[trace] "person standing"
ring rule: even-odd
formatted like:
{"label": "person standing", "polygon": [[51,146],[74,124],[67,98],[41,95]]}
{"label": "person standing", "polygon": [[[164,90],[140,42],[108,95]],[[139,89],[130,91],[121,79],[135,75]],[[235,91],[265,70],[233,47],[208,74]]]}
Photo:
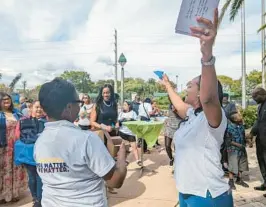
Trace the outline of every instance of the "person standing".
{"label": "person standing", "polygon": [[[110,135],[111,136],[116,136],[118,132],[117,129],[119,128],[118,115],[118,106],[113,87],[109,84],[105,84],[100,90],[94,106],[91,113],[91,123],[92,129],[101,129],[107,131]],[[115,193],[114,189],[112,187],[108,187],[108,191],[111,193]],[[107,145],[107,138],[108,137],[104,136],[104,143],[106,147]]]}
{"label": "person standing", "polygon": [[[223,93],[223,108],[225,112],[226,117],[227,117],[229,124],[230,122],[230,115],[238,112],[235,104],[234,103],[229,101],[229,94],[227,93]],[[228,173],[228,153],[226,148],[225,141],[222,145],[220,151],[222,155],[221,161],[223,169],[226,174]],[[226,139],[224,136],[224,142],[225,140]]]}
{"label": "person standing", "polygon": [[93,106],[93,104],[91,102],[90,96],[88,95],[83,95],[82,100],[83,102],[80,109],[79,116],[78,126],[83,130],[89,130],[91,128],[90,121],[90,117]]}
{"label": "person standing", "polygon": [[20,104],[20,111],[22,112],[23,109],[27,108],[26,102],[27,100],[28,99],[23,96],[21,96],[19,100]]}
{"label": "person standing", "polygon": [[254,136],[256,136],[256,149],[257,157],[261,173],[263,178],[263,182],[261,186],[258,186],[253,189],[261,191],[266,191],[266,90],[260,87],[257,87],[252,93],[252,97],[257,104],[259,104],[258,108],[258,112],[257,119],[248,137],[249,139],[253,139]]}
{"label": "person standing", "polygon": [[84,131],[73,124],[78,115],[80,109],[79,105],[80,101],[73,85],[67,81],[56,77],[53,81],[43,84],[40,90],[39,97],[40,103],[43,109],[47,114],[49,118],[44,130],[35,143],[34,155],[36,162],[37,171],[43,182],[42,207],[58,207],[62,206],[67,207],[108,207],[105,184],[110,187],[119,188],[123,185],[127,172],[126,163],[126,154],[125,145],[122,144],[118,153],[117,162],[114,161],[101,140],[95,133],[89,131]]}
{"label": "person standing", "polygon": [[19,140],[16,141],[15,146],[15,161],[17,165],[23,164],[27,170],[28,176],[28,183],[29,187],[33,200],[33,207],[41,207],[42,191],[42,183],[41,179],[37,173],[36,164],[34,160],[33,153],[34,145],[39,136],[43,131],[45,122],[47,121],[43,114],[43,110],[40,105],[40,101],[34,101],[32,107],[32,111],[30,116],[24,117],[20,119],[17,125],[16,132],[16,136]]}
{"label": "person standing", "polygon": [[0,204],[8,202],[15,202],[19,200],[19,196],[27,189],[27,177],[26,172],[23,166],[16,166],[14,163],[14,144],[17,139],[15,135],[16,127],[18,121],[22,116],[19,110],[15,109],[12,101],[11,96],[5,93],[0,93],[0,182]]}
{"label": "person standing", "polygon": [[165,121],[164,133],[165,139],[165,146],[167,154],[170,160],[170,166],[173,166],[174,162],[174,158],[172,154],[172,141],[174,137],[175,132],[176,132],[182,120],[177,113],[176,109],[175,108],[171,102],[168,112],[168,117]]}
{"label": "person standing", "polygon": [[152,102],[150,98],[146,98],[143,103],[142,102],[139,106],[138,115],[142,121],[149,121],[151,116],[153,115],[153,111],[151,103],[152,103]]}
{"label": "person standing", "polygon": [[167,75],[164,75],[161,83],[165,86],[169,96],[179,115],[184,120],[175,134],[174,140],[176,153],[175,154],[175,176],[176,184],[179,194],[180,207],[233,207],[233,196],[227,181],[223,176],[224,174],[220,162],[221,158],[220,149],[222,145],[227,124],[227,119],[222,108],[222,102],[223,92],[221,83],[217,79],[215,68],[215,58],[213,55],[213,47],[217,33],[218,21],[218,9],[215,9],[214,18],[213,22],[202,17],[196,17],[198,24],[203,26],[204,28],[198,26],[190,27],[191,31],[191,35],[200,39],[200,46],[202,58],[201,61],[201,75],[191,80],[187,86],[187,95],[185,101],[185,103],[172,86]]}
{"label": "person standing", "polygon": [[230,115],[234,113],[237,113],[237,109],[235,103],[229,101],[229,95],[228,93],[224,93],[223,96],[223,108],[225,111],[225,112],[227,119],[230,119]]}
{"label": "person standing", "polygon": [[[229,175],[229,184],[232,190],[236,190],[235,183],[242,186],[243,187],[247,188],[250,186],[242,180],[242,172],[247,171],[249,171],[248,162],[248,158],[246,150],[246,142],[245,129],[243,124],[243,120],[241,115],[242,114],[233,112],[230,117],[230,121],[227,128],[226,133],[226,141],[225,139],[227,154],[228,152],[228,159],[229,167],[228,165]],[[237,177],[236,182],[234,182],[234,176],[236,176]]]}
{"label": "person standing", "polygon": [[137,114],[133,111],[131,106],[129,102],[125,101],[123,105],[123,109],[119,114],[118,119],[121,125],[119,129],[119,136],[123,139],[129,142],[130,142],[131,147],[135,158],[138,165],[141,165],[141,161],[139,159],[140,156],[139,155],[136,140],[136,136],[130,131],[128,127],[123,125],[124,122],[132,121],[136,121],[137,119]]}
{"label": "person standing", "polygon": [[[115,128],[119,128],[118,115],[118,106],[116,101],[114,92],[113,87],[109,84],[105,84],[100,90],[94,106],[91,113],[91,124],[92,128],[97,129],[102,129],[108,131],[111,136],[115,136],[117,133]],[[105,138],[105,143],[106,145],[107,141]]]}
{"label": "person standing", "polygon": [[139,107],[141,103],[140,96],[138,95],[136,95],[134,101],[132,103],[132,109],[138,116],[139,114]]}
{"label": "person standing", "polygon": [[[139,106],[138,116],[139,116],[141,121],[150,121],[150,119],[153,113],[151,102],[152,104],[152,102],[150,98],[146,98],[143,103],[142,102]],[[149,155],[150,151],[149,152],[147,144],[145,140],[146,139],[141,138],[139,138],[138,141],[138,146],[141,147],[142,145],[142,141],[143,143],[143,149],[144,153],[148,153]]]}

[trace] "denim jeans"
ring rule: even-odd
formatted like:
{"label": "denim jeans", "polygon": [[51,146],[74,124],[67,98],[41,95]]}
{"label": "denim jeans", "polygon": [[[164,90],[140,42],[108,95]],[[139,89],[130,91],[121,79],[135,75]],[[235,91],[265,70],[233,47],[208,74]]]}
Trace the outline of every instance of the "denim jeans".
{"label": "denim jeans", "polygon": [[207,193],[207,197],[205,198],[198,196],[186,194],[179,193],[179,197],[180,207],[234,207],[232,194],[231,189],[223,194],[213,199],[209,191]]}
{"label": "denim jeans", "polygon": [[27,168],[28,178],[28,183],[31,194],[35,202],[36,201],[41,201],[42,195],[42,183],[41,179],[37,173],[36,166],[28,165],[25,164],[26,170]]}

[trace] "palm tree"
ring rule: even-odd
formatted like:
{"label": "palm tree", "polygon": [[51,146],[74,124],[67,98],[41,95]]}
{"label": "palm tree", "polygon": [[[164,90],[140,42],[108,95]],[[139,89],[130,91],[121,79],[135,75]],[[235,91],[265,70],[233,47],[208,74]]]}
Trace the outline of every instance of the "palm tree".
{"label": "palm tree", "polygon": [[[230,8],[230,15],[229,17],[230,21],[234,21],[236,16],[237,16],[240,10],[242,5],[244,2],[244,0],[227,0],[224,5],[221,11],[219,19],[219,24],[221,23],[227,10]],[[266,24],[262,25],[260,29],[257,31],[259,32],[265,29],[266,29]],[[264,15],[266,15],[265,13]]]}
{"label": "palm tree", "polygon": [[229,15],[230,21],[234,21],[235,18],[239,12],[243,3],[244,3],[244,0],[227,0],[224,5],[221,11],[219,19],[219,23],[221,23],[222,19],[223,19],[226,12],[230,7],[230,17]]}
{"label": "palm tree", "polygon": [[17,74],[10,84],[9,86],[10,92],[13,92],[16,85],[22,77],[22,74],[20,73],[18,74]]}

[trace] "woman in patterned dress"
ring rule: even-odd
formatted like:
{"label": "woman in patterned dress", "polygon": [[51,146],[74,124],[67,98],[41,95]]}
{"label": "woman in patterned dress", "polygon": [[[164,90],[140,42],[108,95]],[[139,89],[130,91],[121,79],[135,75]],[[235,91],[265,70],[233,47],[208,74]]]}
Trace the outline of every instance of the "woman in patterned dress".
{"label": "woman in patterned dress", "polygon": [[25,170],[22,166],[15,166],[13,159],[14,151],[14,144],[16,140],[15,135],[15,131],[18,119],[21,117],[20,112],[14,108],[11,97],[5,93],[0,93],[0,204],[10,202],[14,202],[18,201],[21,193],[27,189],[27,178]]}
{"label": "woman in patterned dress", "polygon": [[168,117],[165,122],[164,132],[165,140],[165,146],[167,154],[170,160],[170,166],[173,166],[174,162],[174,159],[172,153],[172,147],[171,147],[174,134],[178,128],[180,123],[182,120],[178,115],[176,112],[176,110],[173,105],[172,102],[169,107],[168,116]]}

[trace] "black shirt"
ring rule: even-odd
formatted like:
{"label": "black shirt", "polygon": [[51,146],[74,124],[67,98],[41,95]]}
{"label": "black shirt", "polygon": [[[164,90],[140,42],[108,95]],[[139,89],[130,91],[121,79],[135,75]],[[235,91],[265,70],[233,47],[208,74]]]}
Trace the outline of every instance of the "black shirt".
{"label": "black shirt", "polygon": [[97,120],[96,120],[98,124],[104,124],[108,126],[115,126],[115,125],[117,121],[118,116],[117,105],[115,103],[109,102],[102,103],[98,105],[100,106],[96,106],[97,118]]}

